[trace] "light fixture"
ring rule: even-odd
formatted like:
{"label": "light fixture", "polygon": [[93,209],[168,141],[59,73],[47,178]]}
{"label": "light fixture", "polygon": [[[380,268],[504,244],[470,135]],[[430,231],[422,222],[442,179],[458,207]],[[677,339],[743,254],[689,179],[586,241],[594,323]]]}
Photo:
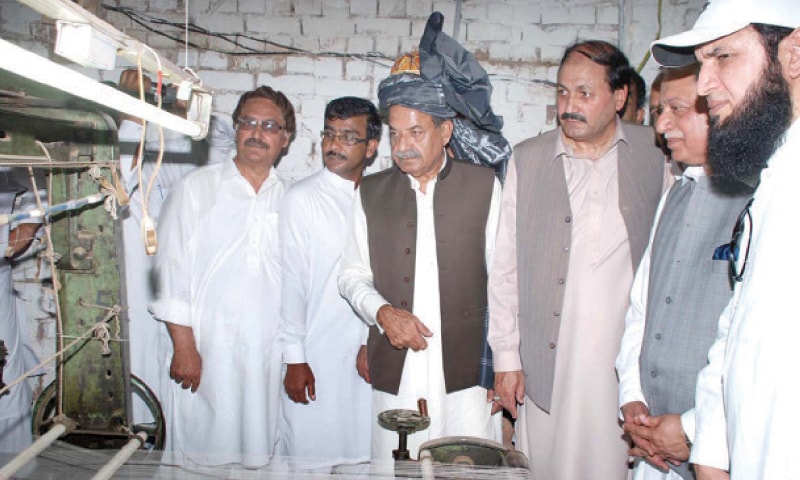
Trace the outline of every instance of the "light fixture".
{"label": "light fixture", "polygon": [[165,59],[152,54],[142,54],[143,49],[152,50],[144,44],[118,30],[71,0],[18,0],[40,13],[57,21],[59,36],[66,35],[63,46],[56,45],[56,53],[83,65],[98,68],[106,68],[114,61],[110,59],[110,52],[124,57],[150,74],[159,76],[163,82],[178,85],[179,98],[189,98],[186,118],[173,115],[97,81],[19,47],[0,38],[0,67],[24,77],[119,111],[185,134],[195,139],[204,138],[207,133],[212,103],[211,93],[196,76],[187,72]]}
{"label": "light fixture", "polygon": [[71,94],[182,133],[197,139],[204,138],[207,132],[211,108],[211,96],[198,94],[192,95],[192,103],[196,108],[192,109],[200,115],[195,121],[188,120],[155,107],[114,88],[96,81],[67,67],[60,65],[0,38],[0,67],[30,80],[50,86]]}
{"label": "light fixture", "polygon": [[[21,3],[50,18],[76,24],[82,23],[89,25],[99,35],[108,38],[117,50],[117,54],[124,57],[136,66],[140,42],[120,31],[108,23],[94,15],[73,1],[69,0],[17,0]],[[197,80],[179,67],[162,58],[160,62],[160,68],[165,82],[177,84],[186,80]],[[143,69],[149,72],[158,72],[159,64],[152,56],[143,55],[141,59]]]}
{"label": "light fixture", "polygon": [[116,62],[116,45],[110,38],[86,23],[76,23],[62,20],[58,20],[56,24],[57,30],[57,37],[55,45],[55,53],[76,63],[90,67],[108,70],[114,70]]}

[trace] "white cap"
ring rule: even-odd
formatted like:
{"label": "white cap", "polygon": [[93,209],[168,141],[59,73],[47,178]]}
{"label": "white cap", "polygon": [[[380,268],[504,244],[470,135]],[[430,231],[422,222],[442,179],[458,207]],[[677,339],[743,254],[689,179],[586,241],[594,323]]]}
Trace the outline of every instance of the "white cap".
{"label": "white cap", "polygon": [[753,23],[792,28],[800,27],[800,2],[796,0],[711,0],[706,2],[695,24],[690,30],[657,40],[651,44],[651,50],[654,60],[663,66],[672,67],[687,65],[695,62],[694,47],[701,45],[734,33]]}

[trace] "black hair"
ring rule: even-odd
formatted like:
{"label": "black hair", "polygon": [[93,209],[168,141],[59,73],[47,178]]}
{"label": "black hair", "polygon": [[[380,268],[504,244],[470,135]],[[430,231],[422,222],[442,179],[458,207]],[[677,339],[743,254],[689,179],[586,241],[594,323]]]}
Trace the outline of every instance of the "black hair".
{"label": "black hair", "polygon": [[770,61],[775,63],[777,63],[778,44],[794,30],[791,28],[764,24],[754,23],[751,24],[759,35],[762,44]]}
{"label": "black hair", "polygon": [[234,123],[238,121],[242,109],[246,102],[254,98],[264,98],[271,101],[281,110],[284,122],[285,131],[290,135],[290,143],[296,137],[296,123],[294,107],[285,95],[281,92],[275,90],[268,86],[262,85],[254,90],[246,92],[241,96],[232,116]]}
{"label": "black hair", "polygon": [[635,95],[637,109],[644,109],[647,94],[645,81],[636,71],[632,69],[630,82],[629,83],[629,88],[628,99]]}
{"label": "black hair", "polygon": [[561,67],[569,57],[575,54],[582,54],[596,64],[606,67],[606,80],[612,92],[621,89],[630,84],[631,72],[636,72],[631,68],[627,58],[622,51],[608,42],[595,40],[576,43],[566,49],[560,63]]}
{"label": "black hair", "polygon": [[355,116],[366,115],[366,138],[379,140],[382,132],[382,127],[381,120],[376,107],[371,101],[357,97],[342,97],[332,100],[327,104],[324,115],[326,120],[347,119]]}

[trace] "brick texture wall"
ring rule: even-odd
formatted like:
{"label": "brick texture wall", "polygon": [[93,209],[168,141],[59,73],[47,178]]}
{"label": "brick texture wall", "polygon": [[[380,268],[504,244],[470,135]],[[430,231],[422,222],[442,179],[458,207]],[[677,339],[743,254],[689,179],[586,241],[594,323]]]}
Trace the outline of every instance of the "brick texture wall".
{"label": "brick texture wall", "polygon": [[[195,33],[189,35],[188,65],[215,91],[214,110],[231,113],[241,93],[264,83],[286,93],[298,112],[298,137],[278,168],[289,177],[303,177],[321,168],[319,133],[325,103],[340,95],[355,95],[377,100],[377,85],[387,75],[392,61],[386,58],[363,59],[346,55],[375,53],[392,58],[417,46],[428,15],[437,10],[445,14],[445,31],[452,36],[457,5],[456,0],[146,0],[83,1],[84,5],[120,30],[147,43],[176,64],[185,65],[182,29],[147,24],[180,40],[176,41],[146,28],[124,14],[102,8],[102,4],[133,9],[140,20],[148,17],[183,23],[187,5],[190,22],[211,32],[247,35],[256,39],[239,37],[240,48],[220,37]],[[657,30],[658,0],[462,0],[458,40],[475,54],[493,78],[493,109],[505,118],[505,135],[513,144],[554,127],[554,89],[544,82],[555,80],[558,62],[566,46],[580,39],[602,39],[620,45],[635,67],[641,63]],[[54,24],[14,0],[0,0],[0,37],[53,59]],[[662,0],[662,33],[666,35],[685,29],[694,22],[705,0]],[[75,67],[91,77],[116,81],[119,73]],[[383,141],[373,170],[389,165],[388,143]],[[280,54],[286,50],[269,46],[257,40],[267,40],[312,53]],[[643,75],[648,82],[655,76],[656,67],[651,60],[644,68]],[[245,47],[255,48],[262,53],[243,55]],[[620,4],[624,19],[620,29]]]}
{"label": "brick texture wall", "polygon": [[[214,110],[231,113],[241,93],[264,83],[284,92],[295,105],[298,117],[298,136],[278,168],[286,177],[301,178],[322,168],[319,135],[325,103],[341,95],[357,95],[377,101],[377,85],[387,76],[393,58],[416,47],[430,12],[441,11],[445,16],[445,32],[454,35],[456,0],[81,0],[82,4],[123,32],[145,42],[174,63],[192,68],[215,92]],[[658,1],[663,2],[663,35],[684,30],[694,22],[705,0],[605,0],[462,0],[457,40],[474,53],[493,78],[493,109],[505,119],[504,133],[512,144],[555,127],[555,89],[547,83],[556,80],[557,66],[565,47],[578,40],[601,39],[620,45],[635,67],[641,63],[657,30]],[[60,63],[69,63],[53,55],[54,23],[15,0],[0,0],[0,37]],[[28,310],[28,332],[32,345],[42,357],[53,353],[54,319],[39,304],[46,300],[39,291],[26,287],[20,295]],[[149,17],[183,23],[187,4],[189,20],[208,32],[249,35],[229,38],[190,32],[189,41],[194,45],[185,53],[181,28],[146,25],[180,39],[175,41],[149,29],[124,14],[102,8],[101,4],[131,8],[140,22]],[[391,163],[385,134],[371,171],[382,169]],[[92,78],[116,81],[120,71],[99,71],[70,65]],[[651,60],[644,68],[643,75],[649,84],[657,69]],[[263,39],[305,51],[291,53],[264,43]],[[33,276],[24,266],[14,272],[18,280]],[[39,389],[53,379],[51,373],[35,383]],[[248,48],[260,50],[258,54],[242,55]],[[359,58],[354,55],[377,54],[378,58]],[[620,4],[624,19],[620,28]]]}

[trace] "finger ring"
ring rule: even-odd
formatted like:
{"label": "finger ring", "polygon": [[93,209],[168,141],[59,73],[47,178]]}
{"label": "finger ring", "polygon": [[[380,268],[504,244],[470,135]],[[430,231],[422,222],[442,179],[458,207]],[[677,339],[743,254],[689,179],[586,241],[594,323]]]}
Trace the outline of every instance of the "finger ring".
{"label": "finger ring", "polygon": [[501,399],[501,397],[499,396],[494,396],[493,399],[493,401],[495,401],[499,402]]}

